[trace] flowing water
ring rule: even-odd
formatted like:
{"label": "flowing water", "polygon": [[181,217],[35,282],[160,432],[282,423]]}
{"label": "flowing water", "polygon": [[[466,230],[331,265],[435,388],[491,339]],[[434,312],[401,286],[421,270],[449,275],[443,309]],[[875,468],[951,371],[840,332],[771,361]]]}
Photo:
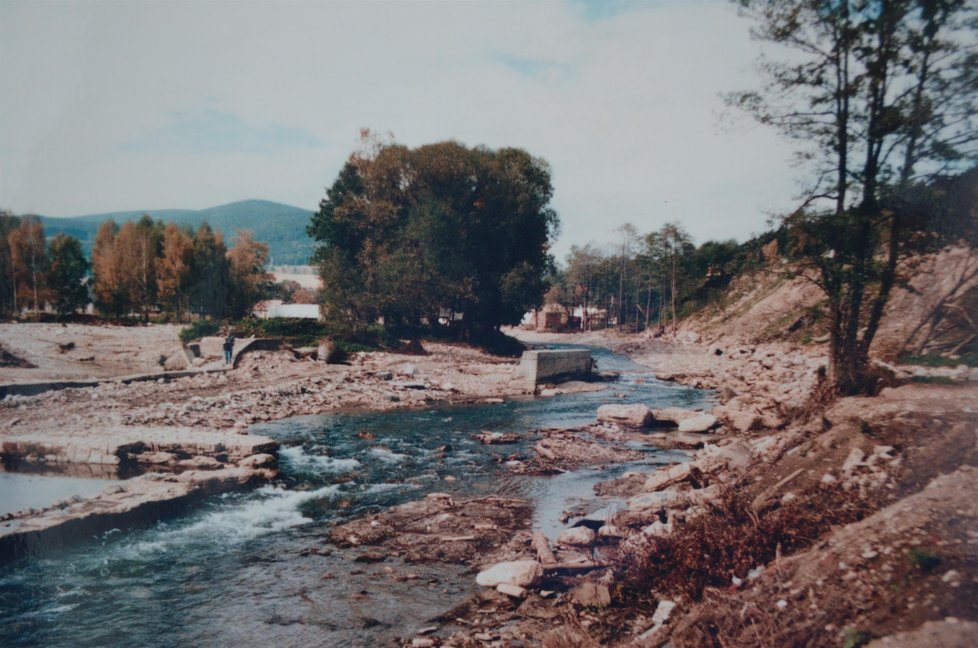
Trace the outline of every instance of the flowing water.
{"label": "flowing water", "polygon": [[[408,636],[476,590],[472,571],[453,565],[407,565],[393,558],[375,566],[352,562],[353,553],[330,546],[324,538],[331,525],[441,490],[464,496],[494,494],[532,498],[536,508],[534,525],[552,537],[560,530],[559,513],[579,499],[591,498],[593,484],[636,467],[635,463],[602,470],[582,470],[551,477],[511,476],[502,465],[502,458],[518,451],[528,455],[536,439],[524,434],[519,445],[483,446],[471,437],[479,431],[520,432],[539,428],[582,425],[593,421],[598,405],[608,402],[640,402],[653,406],[703,407],[710,394],[656,381],[646,369],[620,356],[594,348],[599,369],[620,371],[623,377],[604,391],[476,406],[436,407],[424,410],[297,417],[251,428],[280,441],[281,478],[275,483],[247,492],[216,495],[185,515],[143,528],[114,530],[61,550],[0,566],[0,646],[395,646],[397,637]],[[649,449],[645,467],[675,460],[677,453]]]}

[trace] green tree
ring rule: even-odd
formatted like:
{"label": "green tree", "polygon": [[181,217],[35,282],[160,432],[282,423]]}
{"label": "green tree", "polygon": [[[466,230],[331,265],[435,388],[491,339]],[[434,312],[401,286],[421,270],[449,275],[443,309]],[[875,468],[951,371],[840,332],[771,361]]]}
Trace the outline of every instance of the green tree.
{"label": "green tree", "polygon": [[391,143],[368,142],[366,150],[353,154],[329,190],[308,230],[319,244],[314,256],[324,281],[324,311],[330,316],[360,326],[382,319],[389,328],[435,325],[442,311],[464,314],[459,334],[470,339],[493,334],[503,324],[517,324],[525,312],[540,305],[546,288],[544,275],[552,263],[547,248],[559,220],[548,203],[553,195],[547,163],[518,149],[468,148],[455,142],[445,142],[412,149]]}
{"label": "green tree", "polygon": [[228,303],[230,282],[227,250],[221,232],[213,230],[205,221],[197,230],[193,240],[190,272],[191,280],[188,290],[188,297],[191,310],[199,315],[221,318],[227,317],[229,313]]}
{"label": "green tree", "polygon": [[964,0],[739,0],[740,7],[756,21],[755,37],[793,50],[781,60],[765,59],[761,66],[768,84],[761,90],[733,95],[731,101],[800,143],[799,153],[815,170],[808,199],[787,221],[792,233],[789,250],[826,294],[830,319],[830,378],[838,393],[860,393],[875,387],[868,354],[891,290],[897,281],[898,260],[906,249],[909,209],[906,197],[916,179],[974,158],[978,141],[978,73],[978,55],[969,44],[975,41],[976,5]]}
{"label": "green tree", "polygon": [[60,233],[49,243],[48,252],[50,262],[47,283],[51,291],[56,312],[60,315],[69,315],[84,307],[89,303],[87,275],[90,266],[84,255],[80,241],[76,238]]}

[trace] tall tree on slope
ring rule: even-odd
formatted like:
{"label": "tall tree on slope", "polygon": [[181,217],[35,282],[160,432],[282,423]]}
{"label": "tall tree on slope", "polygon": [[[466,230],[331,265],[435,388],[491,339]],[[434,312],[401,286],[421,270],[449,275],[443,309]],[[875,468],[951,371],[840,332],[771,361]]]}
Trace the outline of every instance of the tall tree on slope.
{"label": "tall tree on slope", "polygon": [[975,105],[978,94],[978,49],[974,46],[978,19],[976,5],[970,0],[735,0],[756,23],[754,37],[791,50],[782,60],[761,59],[760,68],[767,82],[762,90],[732,94],[730,102],[799,142],[799,156],[814,168],[814,179],[807,200],[787,219],[793,233],[791,250],[826,295],[831,316],[829,377],[839,394],[853,394],[872,390],[877,385],[869,364],[869,351],[889,295],[898,278],[898,261],[905,248],[909,205],[904,196],[911,184],[938,172],[957,169],[976,154],[978,115]]}

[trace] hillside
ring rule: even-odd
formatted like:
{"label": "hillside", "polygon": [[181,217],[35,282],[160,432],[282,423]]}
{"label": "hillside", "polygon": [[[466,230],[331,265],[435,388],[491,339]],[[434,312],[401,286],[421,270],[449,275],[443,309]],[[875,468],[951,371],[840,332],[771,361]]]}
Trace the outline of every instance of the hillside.
{"label": "hillside", "polygon": [[99,225],[109,219],[121,223],[139,218],[145,214],[164,222],[173,222],[195,228],[205,221],[214,228],[223,232],[230,241],[238,229],[250,229],[257,239],[270,245],[270,259],[273,264],[307,264],[315,245],[305,231],[313,212],[298,207],[262,200],[247,200],[200,210],[169,209],[132,211],[96,214],[73,217],[41,217],[46,233],[49,237],[63,232],[80,240],[86,253],[89,254]]}

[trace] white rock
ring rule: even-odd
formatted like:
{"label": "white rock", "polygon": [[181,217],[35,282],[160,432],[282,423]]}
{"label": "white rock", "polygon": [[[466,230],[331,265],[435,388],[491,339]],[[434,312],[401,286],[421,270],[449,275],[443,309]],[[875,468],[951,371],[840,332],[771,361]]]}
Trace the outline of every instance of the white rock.
{"label": "white rock", "polygon": [[647,478],[643,486],[643,491],[650,492],[658,491],[685,480],[689,478],[691,474],[691,465],[688,463],[681,463],[670,467],[657,469],[654,473]]}
{"label": "white rock", "polygon": [[942,576],[941,580],[946,583],[950,583],[961,580],[961,576],[959,572],[953,569],[948,571]]}
{"label": "white rock", "polygon": [[526,594],[526,589],[517,585],[506,583],[501,583],[496,586],[496,590],[501,593],[516,598],[525,598]]}
{"label": "white rock", "polygon": [[652,618],[654,623],[660,625],[665,623],[669,618],[672,612],[676,606],[675,602],[668,600],[661,600],[658,604]]}
{"label": "white rock", "polygon": [[842,473],[849,473],[859,466],[865,465],[866,454],[859,448],[857,447],[852,449],[843,464],[842,469]]}
{"label": "white rock", "polygon": [[623,533],[617,526],[611,525],[604,525],[598,529],[598,536],[601,537],[614,538],[618,538],[623,537]]}
{"label": "white rock", "polygon": [[678,424],[678,432],[695,433],[699,433],[706,432],[716,426],[718,421],[715,416],[708,414],[705,414],[684,420]]}
{"label": "white rock", "polygon": [[575,546],[588,546],[594,543],[595,537],[595,532],[589,528],[581,526],[563,530],[557,538],[557,542],[561,544]]}
{"label": "white rock", "polygon": [[666,537],[672,533],[673,528],[671,523],[663,523],[657,520],[642,529],[643,534],[648,537]]}
{"label": "white rock", "polygon": [[476,578],[477,584],[487,587],[495,587],[502,583],[506,583],[524,587],[528,586],[543,574],[542,566],[536,560],[523,560],[499,563],[479,573]]}
{"label": "white rock", "polygon": [[647,425],[652,419],[652,412],[648,406],[640,404],[625,405],[613,404],[603,405],[598,408],[597,415],[598,420],[610,422],[631,427],[642,427]]}

